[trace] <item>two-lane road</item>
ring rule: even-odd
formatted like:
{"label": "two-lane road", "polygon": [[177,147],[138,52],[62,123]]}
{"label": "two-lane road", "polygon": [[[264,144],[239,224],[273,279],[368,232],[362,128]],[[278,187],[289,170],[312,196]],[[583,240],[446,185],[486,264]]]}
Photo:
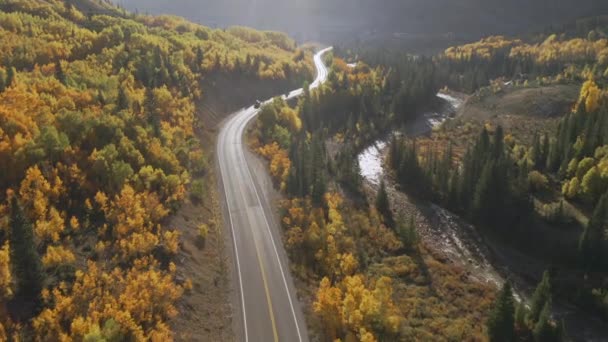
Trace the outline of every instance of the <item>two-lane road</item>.
{"label": "two-lane road", "polygon": [[[250,107],[232,114],[225,122],[218,137],[217,153],[225,199],[225,221],[232,238],[240,315],[242,324],[237,335],[247,342],[285,341],[292,342],[304,342],[309,340],[306,324],[289,271],[289,266],[280,236],[270,211],[271,205],[257,186],[245,157],[243,137],[246,126],[258,113],[257,109]],[[310,87],[316,87],[326,80],[328,72],[321,56],[332,48],[327,48],[317,53],[314,58],[318,76]],[[293,98],[301,95],[304,90],[298,89],[289,93],[285,98]]]}

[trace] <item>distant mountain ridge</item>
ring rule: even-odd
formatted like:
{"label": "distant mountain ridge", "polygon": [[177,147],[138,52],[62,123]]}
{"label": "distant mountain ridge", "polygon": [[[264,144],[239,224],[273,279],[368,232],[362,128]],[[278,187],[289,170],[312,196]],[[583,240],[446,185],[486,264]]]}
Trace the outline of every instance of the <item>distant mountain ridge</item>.
{"label": "distant mountain ridge", "polygon": [[169,2],[162,0],[115,0],[119,4],[130,10],[137,10],[154,14],[173,14],[183,16],[191,20],[209,25],[222,27],[234,25],[244,25],[262,29],[281,30],[303,39],[323,39],[325,33],[332,33],[339,36],[341,32],[345,34],[379,32],[387,33],[434,34],[451,33],[472,38],[496,34],[515,34],[552,25],[557,25],[582,16],[608,14],[608,1],[604,0],[419,0],[333,0],[329,1],[313,0],[176,0]]}

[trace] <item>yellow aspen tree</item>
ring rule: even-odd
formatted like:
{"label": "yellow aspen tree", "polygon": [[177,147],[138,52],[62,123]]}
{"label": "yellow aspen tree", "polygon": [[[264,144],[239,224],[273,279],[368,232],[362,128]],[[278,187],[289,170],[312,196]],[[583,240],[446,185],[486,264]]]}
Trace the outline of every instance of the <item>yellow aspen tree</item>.
{"label": "yellow aspen tree", "polygon": [[63,246],[48,246],[45,254],[42,259],[42,264],[47,268],[55,267],[64,264],[71,264],[75,262],[76,258],[73,252],[67,248]]}
{"label": "yellow aspen tree", "polygon": [[33,166],[28,169],[24,178],[21,183],[19,192],[20,200],[30,219],[35,220],[45,215],[49,205],[49,201],[47,195],[51,190],[51,185],[44,177],[38,166]]}
{"label": "yellow aspen tree", "polygon": [[595,112],[598,109],[601,92],[599,88],[593,79],[588,79],[581,88],[579,100],[579,105],[584,105],[587,113]]}
{"label": "yellow aspen tree", "polygon": [[332,340],[338,337],[342,330],[342,312],[341,308],[342,295],[342,291],[338,288],[332,286],[330,280],[326,277],[324,277],[321,282],[316,294],[316,298],[313,304],[313,309],[319,320],[323,326],[325,331],[325,336],[329,337]]}
{"label": "yellow aspen tree", "polygon": [[11,287],[12,277],[10,268],[11,266],[10,261],[9,244],[5,243],[3,247],[0,250],[0,303],[12,296],[12,291]]}
{"label": "yellow aspen tree", "polygon": [[368,331],[364,328],[361,328],[359,331],[360,341],[363,342],[377,342],[376,338],[375,337],[372,333]]}
{"label": "yellow aspen tree", "polygon": [[341,254],[339,258],[340,260],[340,268],[342,276],[349,276],[353,275],[356,271],[358,267],[358,262],[356,258],[354,257],[352,253],[347,253],[345,254]]}

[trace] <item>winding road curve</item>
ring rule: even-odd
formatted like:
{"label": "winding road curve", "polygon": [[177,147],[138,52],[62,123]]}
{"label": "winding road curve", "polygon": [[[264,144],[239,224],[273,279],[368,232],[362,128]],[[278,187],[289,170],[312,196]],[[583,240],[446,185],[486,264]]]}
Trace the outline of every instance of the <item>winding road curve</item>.
{"label": "winding road curve", "polygon": [[[279,230],[273,219],[272,206],[255,180],[245,157],[243,136],[248,123],[258,114],[259,110],[251,106],[232,114],[224,123],[219,134],[217,146],[217,154],[225,198],[224,217],[232,238],[237,285],[240,325],[236,335],[246,342],[273,341],[305,342],[309,340],[306,322],[300,306],[289,270],[288,260],[279,234]],[[323,53],[331,50],[331,46],[319,52],[313,57],[318,76],[310,87],[317,87],[327,79],[328,71],[322,60]],[[301,88],[282,96],[287,99],[298,97],[304,92]]]}

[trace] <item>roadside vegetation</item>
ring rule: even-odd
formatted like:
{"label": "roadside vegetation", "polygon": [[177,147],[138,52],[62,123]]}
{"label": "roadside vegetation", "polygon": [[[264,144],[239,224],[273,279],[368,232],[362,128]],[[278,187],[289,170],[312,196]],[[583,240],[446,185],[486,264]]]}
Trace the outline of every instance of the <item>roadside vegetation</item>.
{"label": "roadside vegetation", "polygon": [[[215,78],[251,79],[261,82],[287,81],[300,83],[312,76],[310,53],[295,48],[294,42],[282,34],[245,29],[213,30],[172,16],[156,17],[127,13],[101,1],[2,1],[0,9],[0,166],[0,340],[173,340],[172,319],[180,315],[179,301],[194,286],[175,256],[181,251],[180,228],[168,225],[190,195],[200,201],[210,189],[200,180],[210,172],[210,151],[203,148],[199,139],[206,139],[210,128],[198,113],[197,106],[206,101],[205,92]],[[202,226],[193,233],[205,240],[210,229]]]}

